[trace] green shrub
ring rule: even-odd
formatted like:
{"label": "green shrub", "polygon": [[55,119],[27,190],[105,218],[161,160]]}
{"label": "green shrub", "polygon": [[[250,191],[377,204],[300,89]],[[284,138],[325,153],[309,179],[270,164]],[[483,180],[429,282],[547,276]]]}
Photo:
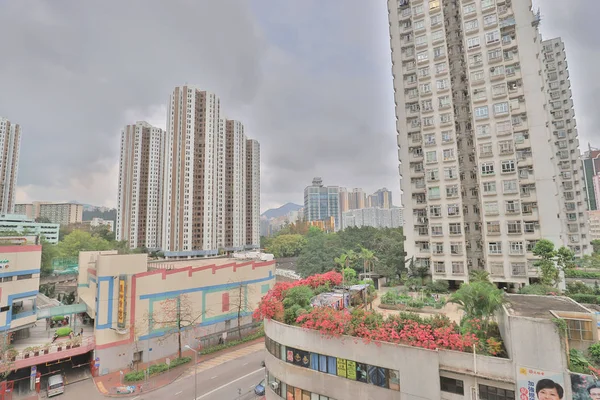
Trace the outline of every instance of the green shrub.
{"label": "green shrub", "polygon": [[425,306],[425,302],[420,300],[414,299],[407,301],[407,306],[414,308],[422,308]]}
{"label": "green shrub", "polygon": [[592,360],[596,365],[600,365],[600,342],[597,342],[588,347],[588,352]]}
{"label": "green shrub", "polygon": [[533,284],[531,285],[527,285],[523,287],[519,290],[519,294],[544,295],[547,295],[551,293],[557,293],[558,289],[551,286],[539,284]]}
{"label": "green shrub", "polygon": [[181,365],[185,364],[191,361],[191,358],[189,357],[182,357],[180,358],[179,358],[172,360],[170,364],[170,368],[174,368]]}
{"label": "green shrub", "polygon": [[439,280],[437,281],[432,281],[427,283],[426,286],[426,291],[430,293],[448,293],[449,291],[449,285],[448,281],[443,280]]}
{"label": "green shrub", "polygon": [[565,277],[568,278],[593,279],[600,279],[600,272],[594,271],[579,270],[573,269],[567,269],[569,270],[565,270]]}
{"label": "green shrub", "polygon": [[61,327],[56,330],[56,335],[57,333],[58,337],[64,337],[69,335],[72,331],[73,330],[69,327]]}
{"label": "green shrub", "polygon": [[577,294],[570,295],[568,296],[579,303],[594,304],[600,304],[600,296],[599,296],[592,294],[582,294],[581,293]]}
{"label": "green shrub", "polygon": [[134,371],[124,375],[124,381],[127,382],[134,382],[142,380],[146,377],[144,371]]}
{"label": "green shrub", "polygon": [[566,291],[569,295],[578,294],[594,294],[594,288],[588,285],[581,281],[573,281],[575,282],[570,282],[566,284]]}
{"label": "green shrub", "polygon": [[264,329],[262,326],[257,331],[245,337],[240,340],[236,340],[232,341],[226,343],[205,348],[200,350],[199,354],[204,355],[209,354],[244,343],[257,339],[264,336]]}
{"label": "green shrub", "polygon": [[398,296],[397,292],[393,290],[389,290],[381,296],[381,303],[386,304],[394,305],[396,302]]}

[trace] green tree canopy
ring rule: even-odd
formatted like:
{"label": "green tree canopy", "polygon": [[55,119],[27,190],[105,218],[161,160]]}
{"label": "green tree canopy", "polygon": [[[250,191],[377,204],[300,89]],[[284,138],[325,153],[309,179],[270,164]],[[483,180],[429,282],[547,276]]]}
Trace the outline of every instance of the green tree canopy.
{"label": "green tree canopy", "polygon": [[499,289],[491,283],[482,281],[476,282],[462,284],[460,288],[454,293],[450,297],[449,301],[458,305],[465,312],[465,316],[469,319],[474,318],[481,318],[487,326],[490,320],[505,301],[505,295],[503,290]]}
{"label": "green tree canopy", "polygon": [[297,234],[287,234],[285,235],[279,235],[273,238],[266,249],[268,252],[273,253],[276,258],[290,257],[294,257],[299,256],[302,249],[306,243],[306,239],[303,235]]}
{"label": "green tree canopy", "polygon": [[74,230],[56,245],[57,257],[66,258],[78,257],[80,251],[98,251],[114,249],[114,246],[107,240],[100,237],[94,236],[91,233],[80,230]]}

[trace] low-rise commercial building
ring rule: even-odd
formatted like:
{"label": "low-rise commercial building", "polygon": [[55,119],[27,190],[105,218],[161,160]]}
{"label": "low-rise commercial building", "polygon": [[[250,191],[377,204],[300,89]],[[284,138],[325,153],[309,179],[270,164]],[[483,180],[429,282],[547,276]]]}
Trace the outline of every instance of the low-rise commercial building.
{"label": "low-rise commercial building", "polygon": [[50,243],[55,244],[59,242],[59,235],[60,225],[56,223],[39,223],[32,219],[27,218],[25,215],[11,214],[4,214],[0,216],[0,232],[9,232],[19,234],[35,236],[40,236]]}
{"label": "low-rise commercial building", "polygon": [[590,211],[588,212],[589,220],[589,228],[590,240],[600,240],[600,210],[596,210],[594,211]]}
{"label": "low-rise commercial building", "polygon": [[270,290],[275,282],[275,261],[221,258],[208,259],[175,260],[148,262],[147,254],[118,255],[112,252],[81,252],[79,258],[80,269],[78,279],[79,302],[87,305],[87,313],[94,321],[95,348],[99,373],[117,370],[133,363],[152,361],[178,352],[178,329],[181,328],[181,343],[196,347],[210,343],[214,345],[222,334],[236,335],[239,330],[252,325],[252,313],[262,296]]}
{"label": "low-rise commercial building", "polygon": [[[497,315],[498,326],[505,346],[505,357],[486,356],[466,351],[453,351],[434,346],[430,349],[386,342],[368,343],[354,337],[329,338],[316,331],[288,325],[272,320],[265,320],[266,346],[268,353],[265,357],[267,386],[266,393],[267,399],[375,399],[379,400],[406,399],[449,399],[512,400],[520,398],[535,399],[535,387],[542,379],[549,379],[563,399],[571,399],[571,380],[565,348],[567,343],[570,349],[585,349],[598,339],[596,316],[587,308],[566,297],[523,295],[507,295],[508,302]],[[559,318],[566,322],[566,340],[557,327]]]}
{"label": "low-rise commercial building", "polygon": [[32,326],[36,321],[36,298],[38,294],[41,262],[41,245],[36,244],[36,237],[5,237],[0,239],[0,332],[15,332]]}

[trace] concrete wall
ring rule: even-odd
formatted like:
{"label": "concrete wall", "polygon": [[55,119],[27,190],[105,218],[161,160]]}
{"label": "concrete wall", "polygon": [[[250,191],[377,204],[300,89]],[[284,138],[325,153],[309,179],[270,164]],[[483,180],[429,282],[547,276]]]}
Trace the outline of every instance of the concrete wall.
{"label": "concrete wall", "polygon": [[276,259],[276,268],[281,269],[286,269],[296,271],[297,261],[298,261],[298,257],[289,257],[285,258],[280,258]]}
{"label": "concrete wall", "polygon": [[[41,245],[27,245],[17,246],[0,246],[0,307],[10,306],[11,308],[7,311],[0,313],[0,331],[13,330],[35,323],[36,319],[35,310],[33,309],[28,313],[24,313],[13,319],[12,314],[12,304],[16,302],[28,300],[36,298],[39,288],[40,271],[41,261]],[[19,277],[24,277],[31,274],[33,277],[25,279],[19,279]]]}

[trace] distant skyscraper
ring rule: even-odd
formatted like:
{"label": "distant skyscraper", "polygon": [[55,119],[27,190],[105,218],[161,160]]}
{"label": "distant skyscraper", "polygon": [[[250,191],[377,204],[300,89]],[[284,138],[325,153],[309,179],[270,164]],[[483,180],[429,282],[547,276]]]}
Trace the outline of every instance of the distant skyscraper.
{"label": "distant skyscraper", "polygon": [[11,123],[8,119],[0,116],[0,149],[2,152],[0,155],[0,178],[2,181],[2,185],[0,188],[0,214],[13,214],[15,205],[15,194],[19,162],[21,131],[20,125]]}
{"label": "distant skyscraper", "polygon": [[304,217],[307,222],[320,221],[324,221],[330,217],[334,217],[335,226],[335,230],[339,230],[341,226],[340,224],[341,220],[339,194],[339,187],[335,186],[324,187],[321,178],[317,177],[313,179],[312,185],[305,188],[304,193]]}
{"label": "distant skyscraper", "polygon": [[[241,122],[223,119],[219,98],[214,94],[187,86],[176,87],[171,96],[168,113],[165,167],[162,249],[176,256],[196,256],[217,254],[220,248],[230,251],[259,246],[259,229],[260,153],[257,141],[249,144]],[[250,166],[252,182],[248,181]],[[248,238],[249,228],[252,232],[252,238]],[[251,219],[252,227],[247,226]]]}
{"label": "distant skyscraper", "polygon": [[348,192],[348,201],[349,209],[352,210],[357,209],[361,209],[366,207],[366,196],[362,188],[354,188],[352,192]]}
{"label": "distant skyscraper", "polygon": [[141,121],[133,125],[127,125],[121,132],[121,142],[118,195],[116,236],[117,240],[127,240],[131,248],[145,247],[151,249],[157,249],[161,247],[162,205],[162,188],[164,168],[165,140],[165,133],[162,129],[154,127],[146,122]]}
{"label": "distant skyscraper", "polygon": [[371,197],[371,207],[378,207],[384,209],[388,209],[392,207],[392,192],[384,188],[383,188],[376,191]]}
{"label": "distant skyscraper", "polygon": [[339,189],[340,209],[340,213],[342,213],[349,210],[349,194],[346,187],[340,187]]}

